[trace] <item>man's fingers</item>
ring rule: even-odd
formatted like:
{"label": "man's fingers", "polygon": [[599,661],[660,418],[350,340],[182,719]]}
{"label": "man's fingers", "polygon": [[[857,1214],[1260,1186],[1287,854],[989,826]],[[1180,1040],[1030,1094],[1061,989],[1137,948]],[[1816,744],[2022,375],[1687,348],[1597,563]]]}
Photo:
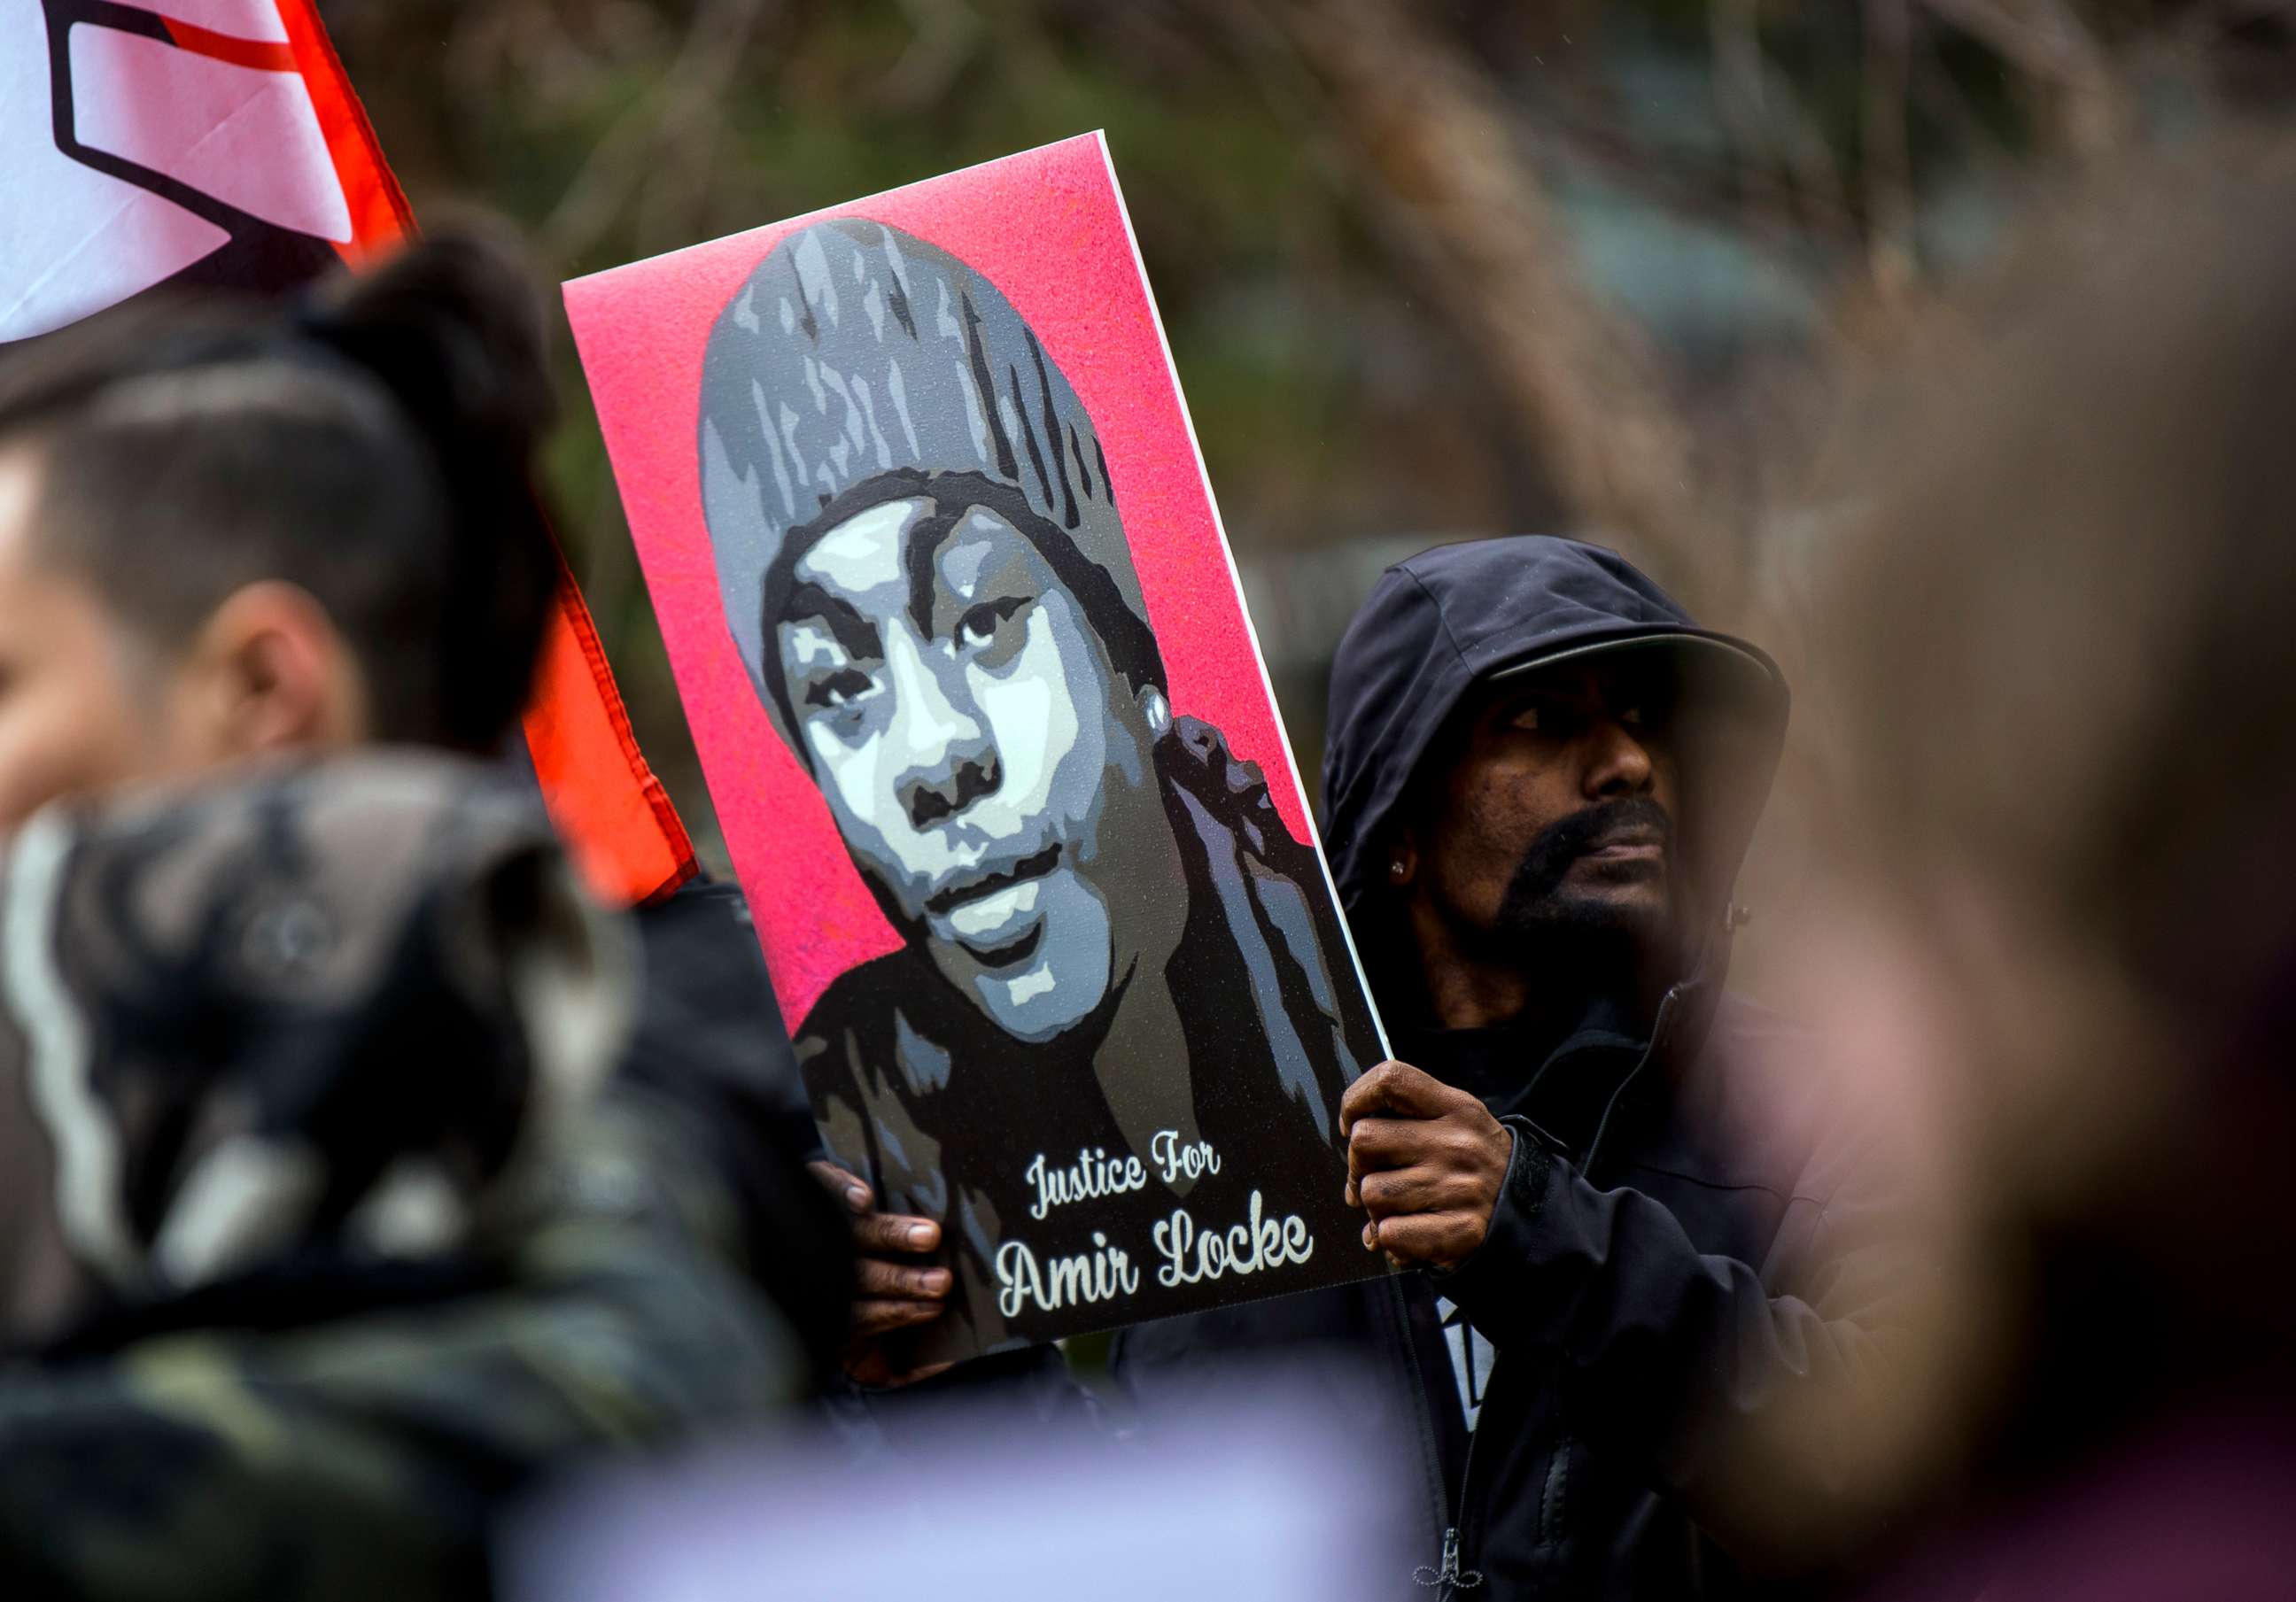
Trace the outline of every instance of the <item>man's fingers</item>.
{"label": "man's fingers", "polygon": [[1356,1125],[1347,1145],[1350,1177],[1357,1182],[1367,1173],[1423,1165],[1464,1172],[1479,1165],[1480,1150],[1474,1135],[1457,1119],[1414,1120],[1380,1117],[1361,1119]]}
{"label": "man's fingers", "polygon": [[1356,1182],[1361,1206],[1376,1220],[1411,1214],[1474,1209],[1486,1199],[1485,1188],[1475,1177],[1425,1164],[1406,1168],[1368,1173]]}
{"label": "man's fingers", "polygon": [[1349,1134],[1358,1119],[1385,1114],[1414,1118],[1436,1117],[1450,1108],[1459,1093],[1413,1066],[1390,1059],[1377,1065],[1357,1079],[1342,1095],[1341,1124],[1343,1134]]}
{"label": "man's fingers", "polygon": [[942,1314],[944,1305],[938,1301],[890,1300],[873,1299],[857,1301],[853,1307],[852,1330],[861,1339],[873,1338],[898,1329],[929,1322]]}
{"label": "man's fingers", "polygon": [[818,1181],[840,1197],[849,1210],[857,1214],[867,1214],[873,1205],[873,1196],[867,1185],[849,1171],[832,1162],[818,1160],[807,1164],[808,1168]]}
{"label": "man's fingers", "polygon": [[1411,1165],[1422,1159],[1431,1134],[1428,1125],[1419,1121],[1367,1117],[1357,1122],[1348,1139],[1349,1176],[1359,1182],[1365,1174],[1385,1168]]}
{"label": "man's fingers", "polygon": [[931,1219],[898,1214],[873,1214],[855,1220],[853,1232],[857,1247],[865,1255],[881,1254],[903,1255],[933,1251],[940,1242],[940,1227]]}
{"label": "man's fingers", "polygon": [[1465,1259],[1481,1243],[1487,1230],[1483,1220],[1476,1214],[1455,1211],[1433,1214],[1419,1214],[1375,1221],[1366,1226],[1368,1245],[1409,1265],[1452,1266]]}
{"label": "man's fingers", "polygon": [[857,1297],[862,1299],[938,1301],[947,1295],[954,1283],[949,1271],[941,1267],[922,1268],[864,1257],[857,1263]]}

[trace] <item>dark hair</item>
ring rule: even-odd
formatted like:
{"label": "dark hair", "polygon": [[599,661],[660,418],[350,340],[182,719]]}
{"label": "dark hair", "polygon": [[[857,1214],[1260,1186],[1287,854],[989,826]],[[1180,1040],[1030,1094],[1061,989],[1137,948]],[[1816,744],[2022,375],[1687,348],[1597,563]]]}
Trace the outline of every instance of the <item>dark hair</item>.
{"label": "dark hair", "polygon": [[333,280],[287,311],[247,301],[138,302],[43,340],[0,371],[0,450],[29,447],[41,468],[37,535],[42,554],[81,572],[130,625],[164,647],[180,647],[235,589],[279,579],[308,590],[348,641],[365,674],[379,738],[484,750],[508,733],[527,698],[560,565],[531,475],[531,459],[554,415],[540,305],[517,258],[487,231],[467,228],[412,246],[370,273]]}

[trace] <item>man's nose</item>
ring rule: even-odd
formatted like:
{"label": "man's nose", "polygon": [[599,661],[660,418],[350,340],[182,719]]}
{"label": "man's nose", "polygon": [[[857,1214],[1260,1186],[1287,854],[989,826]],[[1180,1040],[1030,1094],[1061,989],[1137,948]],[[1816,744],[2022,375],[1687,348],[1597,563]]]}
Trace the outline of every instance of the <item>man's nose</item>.
{"label": "man's nose", "polygon": [[[944,685],[939,669],[915,643],[897,633],[888,642],[887,658],[895,708],[890,742],[897,768],[894,781],[895,796],[911,826],[920,830],[955,813],[997,788],[1002,771],[994,742],[961,685]],[[962,674],[952,663],[949,672]]]}
{"label": "man's nose", "polygon": [[1597,719],[1587,732],[1593,747],[1588,755],[1583,783],[1584,793],[1593,800],[1626,798],[1647,794],[1653,783],[1654,765],[1648,749],[1632,729],[1611,717]]}

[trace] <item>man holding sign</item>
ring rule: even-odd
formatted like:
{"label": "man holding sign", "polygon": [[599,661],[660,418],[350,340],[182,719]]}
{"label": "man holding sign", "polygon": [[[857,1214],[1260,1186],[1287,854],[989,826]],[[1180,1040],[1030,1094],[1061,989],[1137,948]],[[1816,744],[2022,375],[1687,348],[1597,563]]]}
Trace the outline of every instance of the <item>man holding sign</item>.
{"label": "man holding sign", "polygon": [[1862,1369],[1890,1287],[1865,1242],[1841,1141],[1778,1113],[1754,1082],[1803,1059],[1790,1026],[1720,989],[1735,913],[1729,891],[1780,749],[1788,694],[1770,659],[1743,642],[1699,628],[1649,580],[1606,550],[1529,537],[1438,548],[1389,571],[1349,632],[1334,665],[1325,789],[1332,865],[1398,1054],[1355,1082],[1341,1104],[1363,1245],[1423,1273],[1139,1327],[1119,1337],[1117,1370],[1144,1403],[1185,1393],[1238,1359],[1347,1359],[1335,1405],[1426,1443],[1423,1584],[1491,1597],[1734,1595],[1751,1552],[1733,1526],[1737,1484],[1718,1483],[1716,1449],[1731,1426],[1785,1413],[1801,1391]]}

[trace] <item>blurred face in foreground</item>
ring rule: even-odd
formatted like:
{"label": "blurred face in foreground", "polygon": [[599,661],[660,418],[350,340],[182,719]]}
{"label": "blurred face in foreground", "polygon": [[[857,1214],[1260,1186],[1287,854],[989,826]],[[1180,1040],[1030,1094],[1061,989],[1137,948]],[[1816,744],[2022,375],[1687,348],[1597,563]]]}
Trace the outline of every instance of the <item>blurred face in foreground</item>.
{"label": "blurred face in foreground", "polygon": [[783,681],[806,753],[848,849],[949,983],[1007,1034],[1025,1042],[1046,1042],[1085,1020],[1127,979],[1142,952],[1138,887],[1174,883],[1180,870],[1149,753],[1154,737],[1083,611],[1030,540],[1001,514],[975,505],[949,519],[922,497],[870,507],[827,531],[794,566],[791,599],[775,629]]}
{"label": "blurred face in foreground", "polygon": [[125,629],[87,582],[43,559],[36,535],[39,478],[36,456],[22,449],[0,452],[0,830],[12,830],[39,806],[61,795],[94,791],[195,760],[195,753],[182,748],[166,712],[168,674],[158,657]]}
{"label": "blurred face in foreground", "polygon": [[1508,964],[1556,935],[1614,936],[1646,944],[1664,936],[1676,915],[1677,767],[1664,725],[1664,705],[1642,675],[1619,665],[1570,664],[1495,682],[1469,706],[1448,761],[1432,774],[1418,816],[1391,854],[1392,882],[1406,892],[1423,955],[1431,969],[1464,960]]}
{"label": "blurred face in foreground", "polygon": [[286,584],[251,584],[229,597],[184,650],[166,650],[127,622],[70,561],[57,559],[42,502],[39,455],[29,447],[0,445],[0,834],[12,830],[45,803],[67,796],[97,795],[130,784],[189,775],[263,749],[345,744],[362,735],[364,715],[357,673],[324,613],[307,594]]}

